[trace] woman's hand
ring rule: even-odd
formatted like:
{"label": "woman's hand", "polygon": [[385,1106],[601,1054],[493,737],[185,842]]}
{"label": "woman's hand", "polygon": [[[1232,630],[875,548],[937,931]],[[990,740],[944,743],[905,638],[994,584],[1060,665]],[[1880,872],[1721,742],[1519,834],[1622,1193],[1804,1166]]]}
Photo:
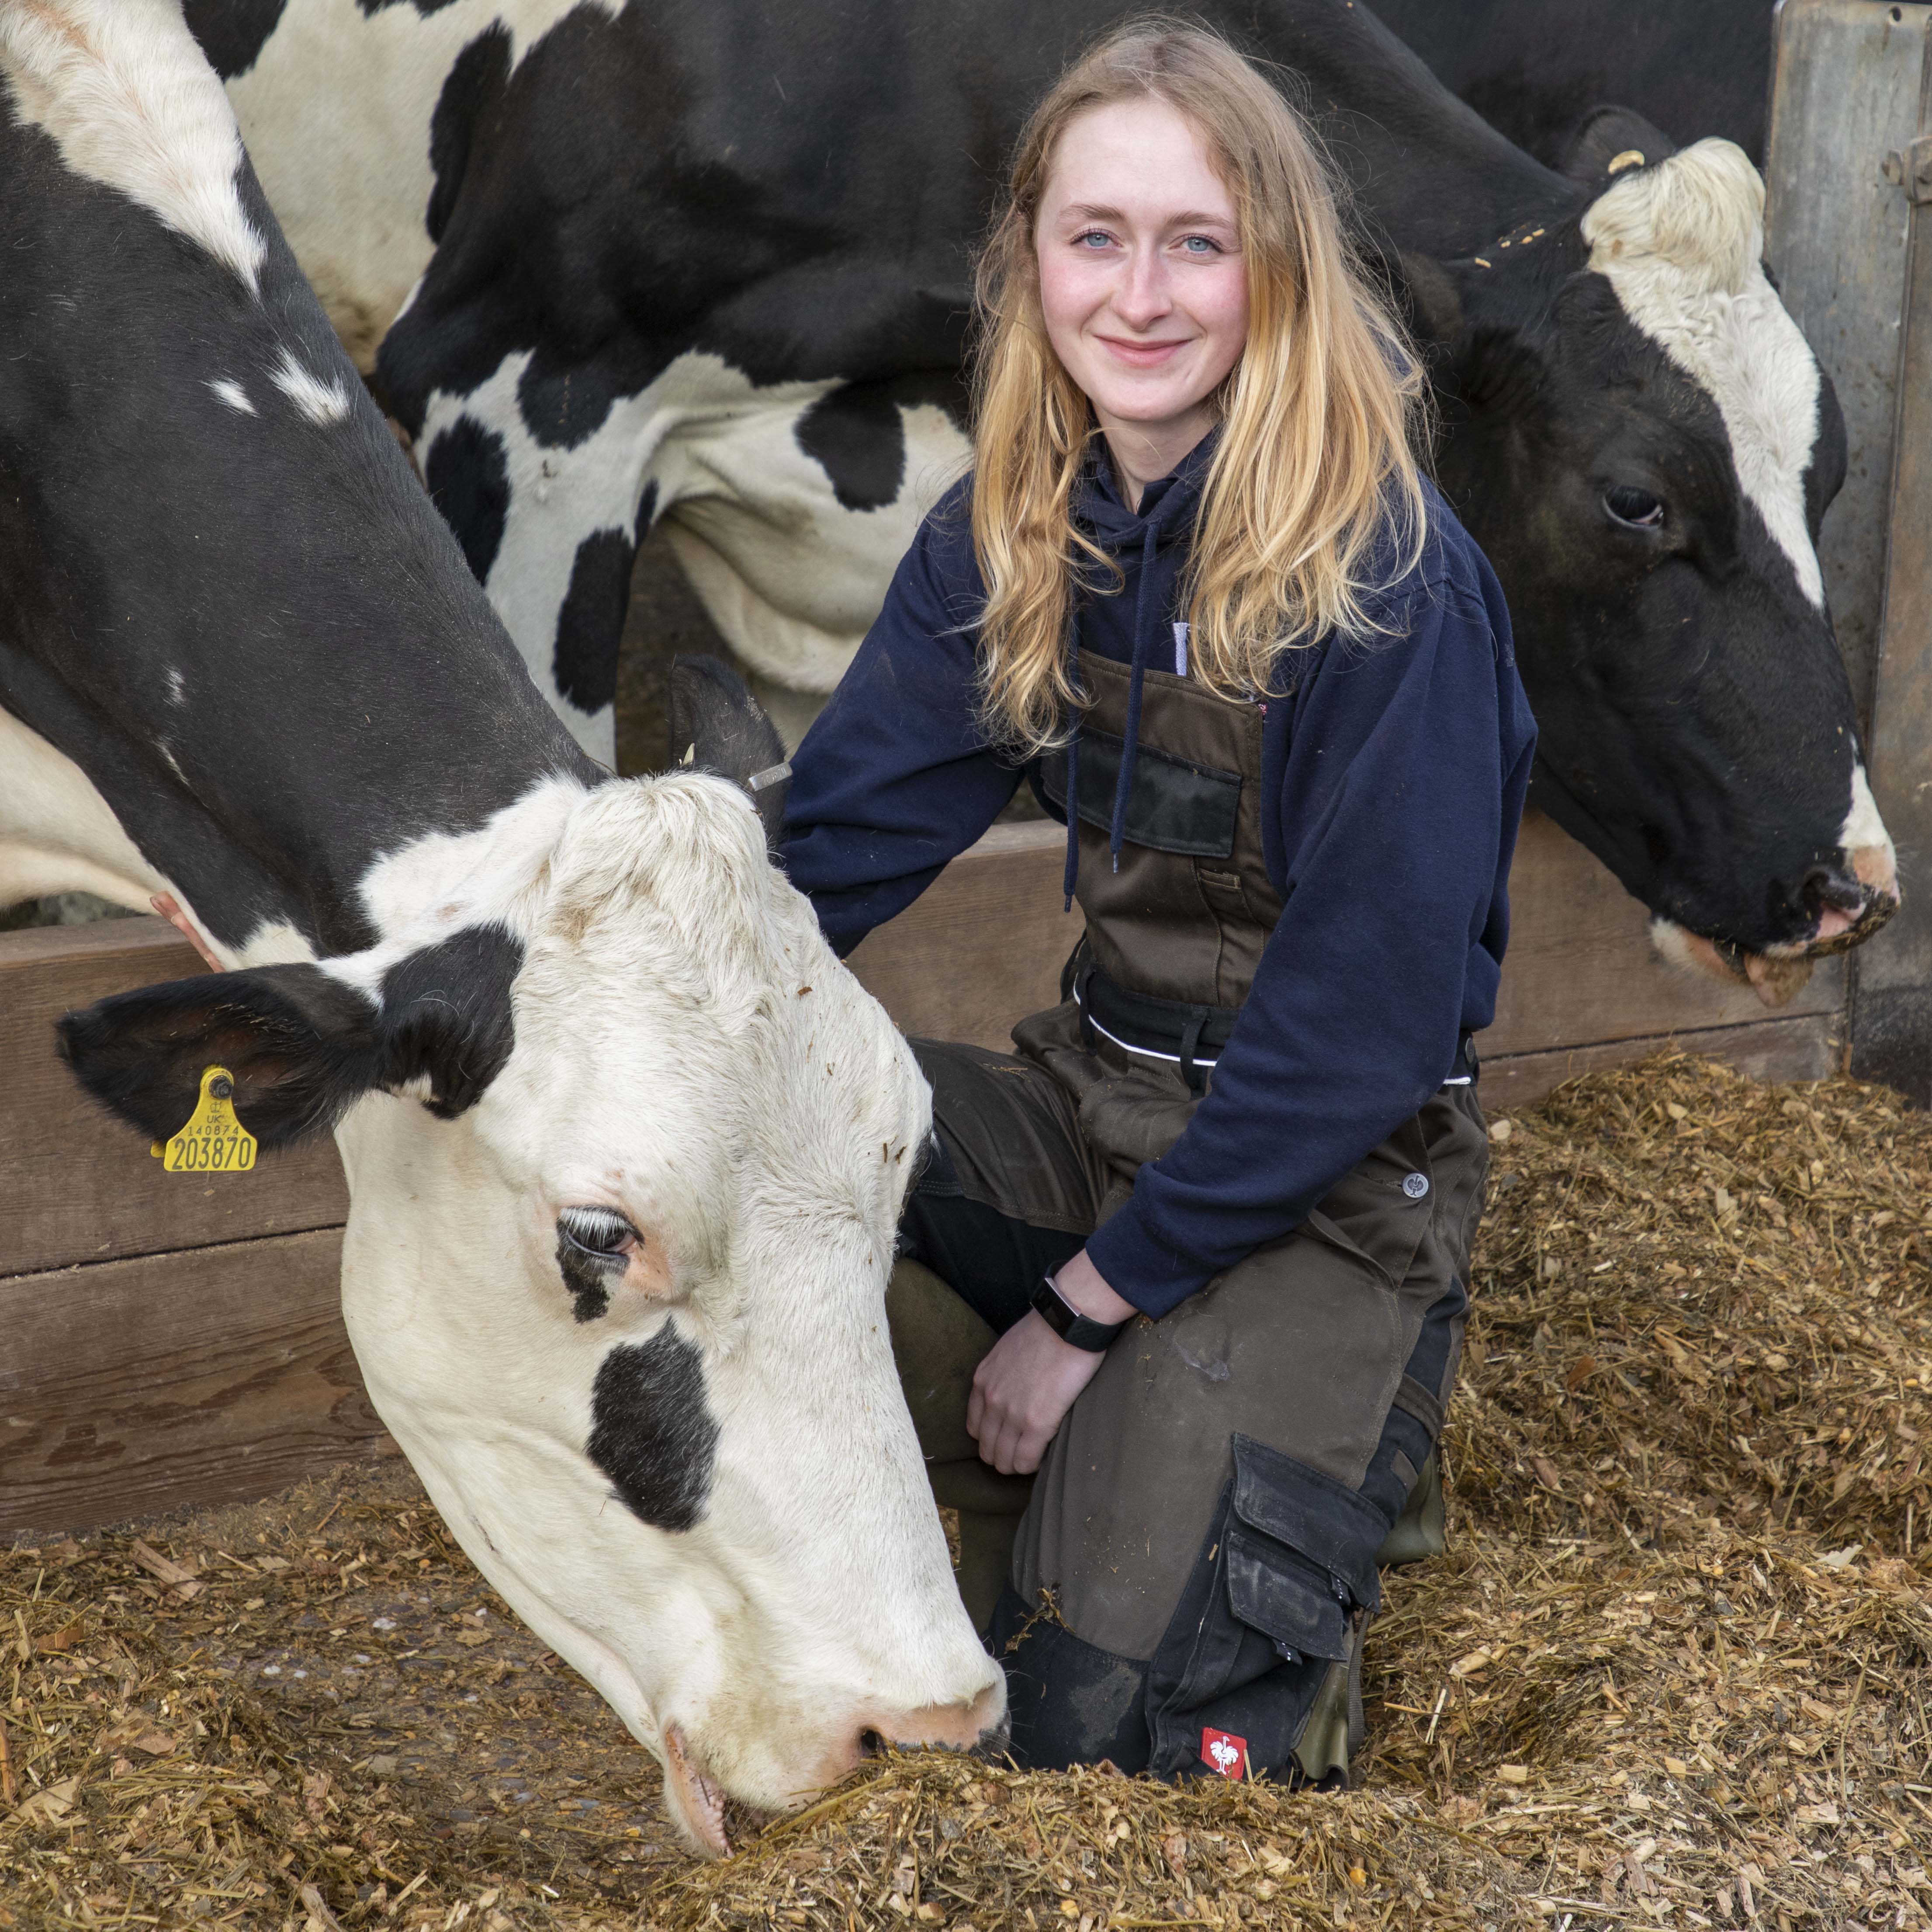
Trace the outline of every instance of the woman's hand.
{"label": "woman's hand", "polygon": [[[981,1458],[1002,1474],[1031,1474],[1038,1469],[1045,1452],[1069,1409],[1101,1364],[1102,1354],[1076,1348],[1060,1339],[1037,1312],[1030,1310],[982,1359],[975,1375],[967,1420],[968,1431],[979,1443]],[[1083,1251],[1059,1270],[1054,1279],[1064,1299],[1088,1318],[1108,1323],[1129,1319],[1138,1311],[1109,1288]]]}

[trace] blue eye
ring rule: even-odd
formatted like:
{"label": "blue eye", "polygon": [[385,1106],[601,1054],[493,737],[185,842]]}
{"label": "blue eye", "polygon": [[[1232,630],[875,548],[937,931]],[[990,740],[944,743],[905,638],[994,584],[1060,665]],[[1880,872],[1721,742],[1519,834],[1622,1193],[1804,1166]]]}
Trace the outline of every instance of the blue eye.
{"label": "blue eye", "polygon": [[1199,236],[1186,237],[1182,245],[1189,252],[1202,256],[1220,254],[1222,252],[1219,244],[1210,238]]}
{"label": "blue eye", "polygon": [[1100,248],[1110,245],[1112,238],[1102,231],[1088,231],[1076,238],[1076,246],[1084,248],[1091,244]]}

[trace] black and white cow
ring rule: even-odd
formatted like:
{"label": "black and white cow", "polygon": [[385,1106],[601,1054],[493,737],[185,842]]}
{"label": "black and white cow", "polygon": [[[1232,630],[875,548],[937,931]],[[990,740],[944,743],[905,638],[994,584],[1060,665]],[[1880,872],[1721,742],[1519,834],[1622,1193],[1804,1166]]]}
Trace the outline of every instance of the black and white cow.
{"label": "black and white cow", "polygon": [[[428,482],[540,686],[593,756],[611,758],[616,655],[634,547],[658,516],[723,634],[752,666],[796,689],[829,690],[867,625],[922,513],[966,457],[957,398],[971,247],[1018,120],[1069,55],[1120,14],[1118,0],[967,1],[938,11],[871,0],[829,9],[722,0],[698,7],[564,0],[456,0],[445,6],[190,0],[192,20],[226,81],[268,190],[333,320],[412,436]],[[1816,952],[1863,939],[1897,903],[1894,860],[1866,778],[1812,542],[1846,458],[1834,395],[1760,270],[1762,184],[1735,147],[1706,140],[1681,151],[1630,116],[1598,117],[1563,173],[1545,167],[1482,123],[1354,0],[1210,0],[1204,16],[1304,77],[1310,109],[1358,184],[1358,213],[1428,337],[1442,402],[1439,475],[1504,581],[1543,735],[1537,798],[1651,908],[1666,950],[1787,998]]]}
{"label": "black and white cow", "polygon": [[901,1198],[929,1120],[928,1094],[905,1043],[820,939],[809,906],[768,861],[760,817],[737,788],[695,771],[619,782],[592,766],[546,706],[329,328],[260,195],[224,94],[170,0],[0,0],[0,900],[81,887],[143,910],[158,896],[225,971],[117,997],[64,1023],[64,1048],[80,1078],[147,1138],[180,1130],[211,1063],[232,1070],[239,1118],[268,1148],[334,1125],[352,1193],[344,1258],[344,1313],[374,1401],[478,1568],[664,1761],[670,1809],[694,1845],[722,1850],[722,1793],[778,1808],[842,1773],[874,1736],[971,1744],[1003,1720],[1004,1686],[960,1604],[888,1345],[882,1300]]}

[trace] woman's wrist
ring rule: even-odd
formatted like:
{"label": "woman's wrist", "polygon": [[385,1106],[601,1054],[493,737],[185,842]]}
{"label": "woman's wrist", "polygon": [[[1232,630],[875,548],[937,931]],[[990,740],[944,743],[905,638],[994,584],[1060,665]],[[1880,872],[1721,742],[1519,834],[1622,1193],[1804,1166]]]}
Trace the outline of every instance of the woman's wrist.
{"label": "woman's wrist", "polygon": [[1132,1320],[1140,1311],[1112,1289],[1083,1249],[1056,1271],[1052,1279],[1062,1298],[1080,1314],[1100,1323],[1112,1324]]}

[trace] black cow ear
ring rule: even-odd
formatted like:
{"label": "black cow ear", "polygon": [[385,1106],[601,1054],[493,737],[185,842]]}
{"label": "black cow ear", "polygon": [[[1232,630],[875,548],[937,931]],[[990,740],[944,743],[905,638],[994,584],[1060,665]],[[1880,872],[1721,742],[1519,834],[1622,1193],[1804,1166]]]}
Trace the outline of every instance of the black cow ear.
{"label": "black cow ear", "polygon": [[706,770],[730,778],[747,792],[760,814],[770,851],[778,850],[790,770],[782,740],[771,720],[731,668],[715,656],[686,654],[676,657],[670,676],[670,764]]}
{"label": "black cow ear", "polygon": [[1564,154],[1561,172],[1594,194],[1599,194],[1628,170],[1652,166],[1677,152],[1677,144],[1652,123],[1632,110],[1617,106],[1601,106],[1591,110],[1578,126]]}
{"label": "black cow ear", "polygon": [[331,1126],[352,1101],[377,1084],[382,1064],[376,1006],[364,996],[310,964],[284,964],[218,974],[136,989],[65,1016],[58,1024],[60,1050],[83,1085],[107,1107],[156,1140],[179,1132],[195,1109],[204,1069],[220,1064],[234,1075],[236,1116],[265,1149],[283,1146]]}
{"label": "black cow ear", "polygon": [[508,1058],[514,1042],[512,988],[524,962],[524,947],[503,926],[494,924],[464,928],[445,941],[412,952],[390,968],[383,978],[380,1084],[390,1088],[426,1078],[431,1090],[425,1105],[440,1118],[452,1119],[478,1100]]}

